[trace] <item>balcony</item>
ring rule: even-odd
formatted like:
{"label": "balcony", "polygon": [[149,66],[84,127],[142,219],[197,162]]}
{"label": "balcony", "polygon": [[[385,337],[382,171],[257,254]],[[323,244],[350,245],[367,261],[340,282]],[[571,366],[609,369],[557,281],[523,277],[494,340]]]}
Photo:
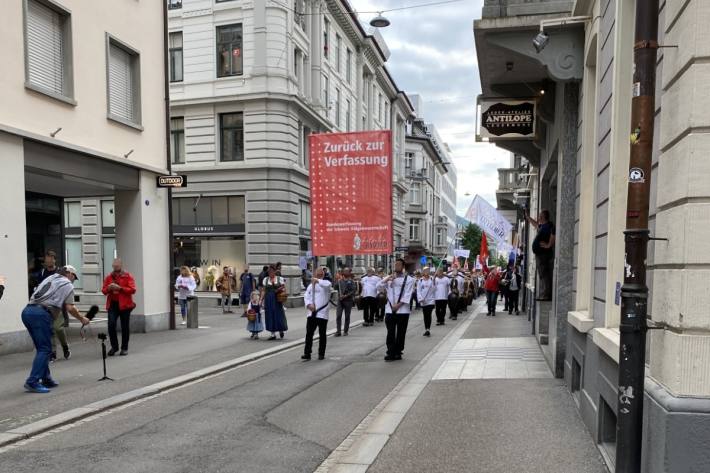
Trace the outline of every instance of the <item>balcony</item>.
{"label": "balcony", "polygon": [[518,168],[498,168],[499,186],[496,192],[497,208],[500,210],[512,210],[516,209],[515,194],[527,190],[530,177],[528,174],[529,172],[526,167]]}

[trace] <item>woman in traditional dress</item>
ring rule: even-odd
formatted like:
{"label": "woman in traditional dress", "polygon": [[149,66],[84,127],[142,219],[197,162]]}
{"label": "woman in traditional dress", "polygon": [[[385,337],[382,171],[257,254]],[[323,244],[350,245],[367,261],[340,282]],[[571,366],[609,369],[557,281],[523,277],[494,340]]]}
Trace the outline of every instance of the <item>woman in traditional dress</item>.
{"label": "woman in traditional dress", "polygon": [[265,315],[265,328],[272,334],[269,340],[275,340],[277,331],[281,338],[284,339],[284,332],[288,330],[287,322],[283,305],[277,298],[277,293],[285,291],[285,281],[282,277],[277,275],[277,270],[275,265],[269,266],[267,275],[262,282],[260,306],[264,307]]}

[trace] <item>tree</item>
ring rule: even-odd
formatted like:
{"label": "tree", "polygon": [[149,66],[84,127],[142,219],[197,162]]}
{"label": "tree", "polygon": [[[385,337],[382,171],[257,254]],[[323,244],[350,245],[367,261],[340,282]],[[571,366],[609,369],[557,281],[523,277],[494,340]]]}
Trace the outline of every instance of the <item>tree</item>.
{"label": "tree", "polygon": [[475,261],[476,256],[480,255],[480,249],[482,234],[482,229],[473,223],[469,223],[464,232],[462,239],[462,245],[464,249],[468,249],[471,253],[470,260]]}
{"label": "tree", "polygon": [[508,260],[506,256],[502,254],[498,254],[498,256],[495,261],[495,263],[498,267],[503,268],[507,268],[508,264]]}

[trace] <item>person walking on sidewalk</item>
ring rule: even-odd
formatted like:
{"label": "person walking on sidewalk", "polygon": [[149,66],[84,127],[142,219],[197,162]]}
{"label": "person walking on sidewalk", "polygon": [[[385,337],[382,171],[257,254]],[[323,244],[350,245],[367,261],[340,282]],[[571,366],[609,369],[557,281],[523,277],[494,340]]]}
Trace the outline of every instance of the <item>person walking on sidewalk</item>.
{"label": "person walking on sidewalk", "polygon": [[364,321],[363,326],[370,326],[374,325],[375,317],[379,310],[377,303],[377,286],[382,279],[376,275],[374,268],[370,267],[367,271],[367,275],[361,278],[361,294],[364,304]]}
{"label": "person walking on sidewalk", "polygon": [[443,269],[439,267],[436,272],[436,275],[434,279],[435,293],[434,295],[435,301],[437,325],[445,325],[446,311],[449,298],[451,281],[444,273]]}
{"label": "person walking on sidewalk", "polygon": [[544,301],[548,301],[552,299],[552,282],[554,262],[555,230],[555,226],[550,220],[550,214],[548,210],[542,210],[537,221],[526,214],[526,218],[538,231],[536,236],[532,244],[532,249],[536,259],[536,266],[540,282],[539,295],[538,300]]}
{"label": "person walking on sidewalk", "polygon": [[487,297],[487,307],[488,309],[487,316],[496,316],[496,311],[497,298],[500,286],[501,275],[497,267],[489,268],[484,265],[483,269],[486,278],[484,285]]}
{"label": "person walking on sidewalk", "polygon": [[[71,355],[68,344],[65,327],[68,327],[68,316],[64,310],[62,310],[62,316],[53,320],[52,331],[52,351],[50,357],[50,362],[54,362],[57,358],[56,342],[59,341],[63,351],[63,355],[65,359],[69,359]],[[50,249],[45,252],[42,269],[32,274],[31,287],[30,294],[48,277],[57,273],[56,258],[56,253]]]}
{"label": "person walking on sidewalk", "polygon": [[251,298],[248,303],[246,311],[248,323],[247,324],[247,329],[251,334],[251,339],[259,340],[259,333],[264,330],[262,321],[261,306],[259,302],[260,296],[258,291],[252,291]]}
{"label": "person walking on sidewalk", "polygon": [[265,324],[266,330],[272,334],[269,340],[275,340],[277,331],[282,339],[284,338],[284,332],[288,330],[287,320],[282,302],[278,300],[277,293],[285,291],[285,281],[282,277],[277,275],[277,268],[272,264],[268,269],[267,275],[262,282],[262,286],[260,300],[260,305],[264,306],[265,314]]}
{"label": "person walking on sidewalk", "polygon": [[327,325],[329,316],[330,294],[332,285],[330,281],[323,279],[324,275],[324,268],[317,268],[311,282],[306,290],[304,297],[304,302],[307,309],[307,319],[305,343],[302,360],[306,361],[311,359],[313,340],[316,328],[319,332],[318,360],[324,360],[327,341]]}
{"label": "person walking on sidewalk", "polygon": [[240,303],[245,309],[246,314],[246,308],[251,299],[253,292],[257,290],[257,284],[254,276],[249,270],[249,265],[245,266],[243,273],[240,276]]}
{"label": "person walking on sidewalk", "polygon": [[385,361],[392,361],[401,360],[404,347],[407,327],[411,310],[409,303],[413,291],[414,281],[405,271],[405,260],[399,257],[395,262],[395,272],[381,281],[379,286],[386,289],[387,300],[385,322],[387,329],[386,346],[387,344],[387,355],[384,357]]}
{"label": "person walking on sidewalk", "polygon": [[186,325],[187,307],[188,301],[194,297],[194,291],[196,287],[196,283],[188,267],[183,265],[180,270],[181,271],[180,275],[176,278],[175,287],[178,291],[178,300],[180,307],[182,320],[181,325]]}
{"label": "person walking on sidewalk", "polygon": [[108,329],[111,346],[107,356],[114,356],[119,349],[117,334],[117,323],[120,319],[121,331],[121,337],[120,356],[126,356],[128,352],[128,347],[130,331],[130,315],[135,306],[133,299],[133,295],[136,291],[135,279],[130,273],[123,270],[121,258],[115,258],[112,264],[113,271],[104,278],[102,289],[102,293],[107,296],[106,303],[106,309],[108,312]]}
{"label": "person walking on sidewalk", "polygon": [[518,270],[518,266],[514,265],[505,276],[510,281],[507,285],[508,305],[508,312],[511,316],[515,309],[515,315],[519,315],[519,311],[518,307],[519,301],[519,292],[522,282],[522,278]]}
{"label": "person walking on sidewalk", "polygon": [[435,288],[434,281],[430,275],[430,267],[423,267],[421,277],[417,282],[417,287],[416,292],[419,305],[422,307],[424,320],[425,329],[424,336],[430,336],[430,330],[432,318],[432,313],[435,307]]}
{"label": "person walking on sidewalk", "polygon": [[223,314],[228,313],[234,313],[231,309],[232,299],[232,293],[237,291],[237,282],[229,267],[224,266],[222,275],[216,280],[216,289],[221,293],[221,305]]}
{"label": "person walking on sidewalk", "polygon": [[[336,312],[336,330],[335,337],[341,336],[341,326],[343,335],[347,337],[349,330],[351,313],[354,302],[354,298],[356,291],[356,284],[352,277],[352,273],[351,268],[345,267],[342,271],[342,278],[337,282],[338,298],[338,302]],[[344,324],[342,324],[342,318],[343,312],[345,313]]]}
{"label": "person walking on sidewalk", "polygon": [[44,280],[33,293],[28,304],[22,312],[22,321],[29,333],[36,350],[30,374],[23,386],[27,391],[37,393],[48,393],[50,389],[59,386],[51,376],[49,368],[49,359],[51,351],[52,320],[61,317],[62,309],[66,309],[68,313],[81,322],[83,326],[88,325],[91,321],[81,314],[74,304],[74,288],[73,283],[77,278],[77,271],[73,266],[67,265],[54,274]]}

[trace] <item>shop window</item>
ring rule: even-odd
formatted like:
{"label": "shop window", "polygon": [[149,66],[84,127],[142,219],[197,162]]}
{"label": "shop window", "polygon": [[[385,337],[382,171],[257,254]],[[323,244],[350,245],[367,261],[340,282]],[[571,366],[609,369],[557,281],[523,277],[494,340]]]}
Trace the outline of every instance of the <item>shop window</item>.
{"label": "shop window", "polygon": [[245,224],[245,201],[244,197],[240,196],[231,196],[228,198],[229,206],[229,224]]}
{"label": "shop window", "polygon": [[229,204],[228,197],[224,196],[219,197],[210,197],[211,203],[211,212],[212,218],[211,223],[215,225],[225,225],[229,223]]}

